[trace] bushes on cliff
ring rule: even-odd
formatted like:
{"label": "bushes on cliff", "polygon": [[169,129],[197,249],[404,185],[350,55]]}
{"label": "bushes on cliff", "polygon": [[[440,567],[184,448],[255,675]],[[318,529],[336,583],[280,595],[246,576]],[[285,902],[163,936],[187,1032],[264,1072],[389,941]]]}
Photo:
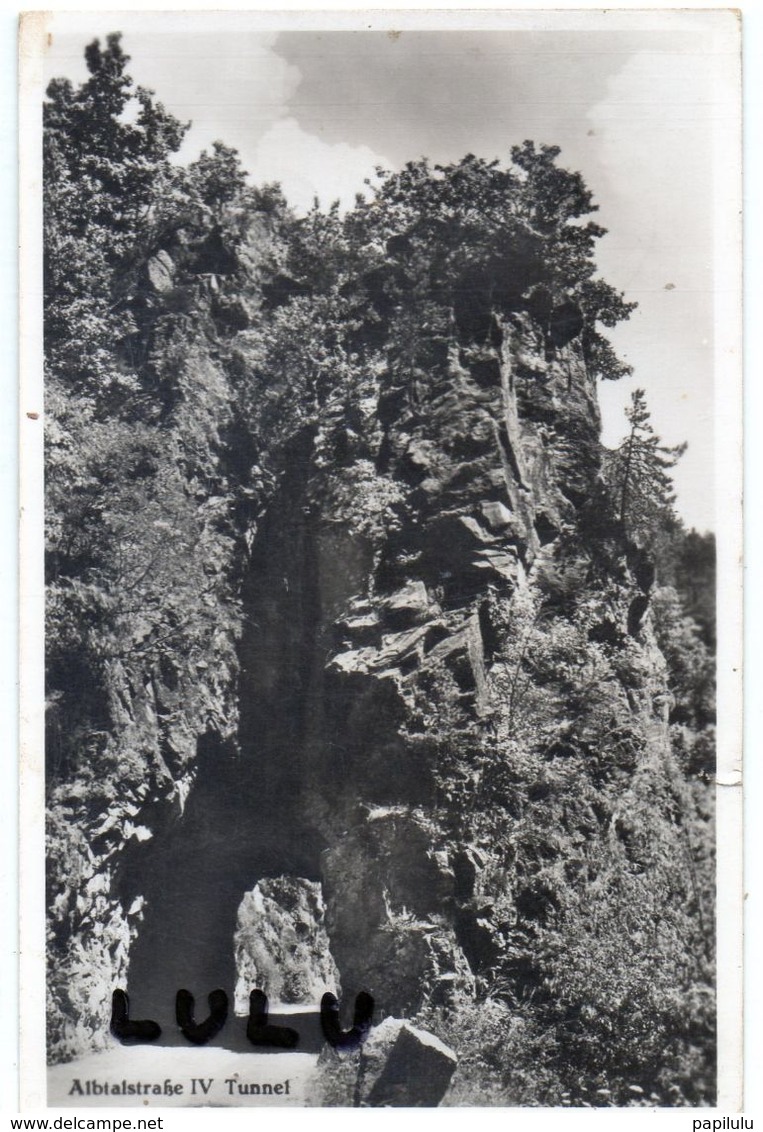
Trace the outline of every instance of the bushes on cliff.
{"label": "bushes on cliff", "polygon": [[641,586],[649,595],[650,617],[659,646],[667,663],[668,685],[673,700],[670,712],[674,750],[685,772],[709,778],[714,770],[715,670],[713,651],[715,643],[715,549],[713,536],[687,532],[675,511],[675,496],[671,474],[686,445],[666,447],[654,430],[643,390],[634,390],[626,415],[631,429],[616,449],[604,452],[603,471],[612,510],[616,515],[622,542],[640,563],[645,577]]}
{"label": "bushes on cliff", "polygon": [[636,1085],[644,1096],[656,1094],[662,1104],[709,1104],[714,1094],[714,998],[711,988],[712,964],[704,928],[697,916],[691,871],[685,859],[678,868],[674,856],[687,850],[661,817],[670,799],[634,789],[612,817],[612,837],[588,850],[588,882],[584,888],[569,886],[560,927],[563,939],[547,940],[547,986],[552,996],[562,1075],[574,1098],[593,1083],[609,1090],[609,1103],[625,1104]]}
{"label": "bushes on cliff", "polygon": [[686,614],[692,618],[698,626],[703,640],[710,650],[714,650],[716,641],[716,557],[715,536],[710,532],[700,533],[695,530],[680,530],[667,532],[655,541],[655,553],[658,577],[661,585],[673,587],[677,591]]}
{"label": "bushes on cliff", "polygon": [[642,771],[631,790],[603,792],[592,786],[584,763],[551,769],[525,755],[523,763],[514,762],[514,789],[490,797],[515,798],[511,812],[493,805],[489,836],[473,814],[470,835],[511,879],[507,900],[491,901],[492,933],[500,954],[479,976],[480,993],[474,1006],[427,1012],[420,1020],[457,1050],[461,1066],[449,1098],[450,1103],[569,1105],[697,1105],[712,1103],[715,1089],[713,958],[709,938],[712,910],[712,854],[702,856],[709,828],[694,799],[684,798],[679,827],[665,823],[664,815],[675,804],[671,782],[652,782],[652,771]]}
{"label": "bushes on cliff", "polygon": [[[712,816],[704,787],[688,790],[667,749],[657,756],[646,735],[653,691],[662,686],[652,658],[622,629],[592,642],[590,632],[623,615],[628,589],[610,581],[608,589],[577,587],[574,599],[546,608],[531,586],[510,600],[494,598],[490,613],[493,633],[503,641],[489,674],[495,714],[482,725],[443,710],[426,730],[439,752],[440,821],[456,840],[466,838],[484,863],[473,905],[490,930],[491,949],[471,957],[478,985],[478,1004],[450,1012],[437,1011],[420,1019],[456,1048],[461,1061],[448,1103],[635,1105],[711,1104],[714,1093],[714,1008],[712,956]],[[646,704],[646,715],[634,711],[634,701]],[[477,915],[466,902],[462,916]]]}
{"label": "bushes on cliff", "polygon": [[675,700],[671,713],[672,722],[690,725],[696,731],[715,722],[715,670],[714,659],[703,639],[699,625],[685,610],[679,594],[672,586],[658,587],[652,598],[652,607],[655,630],[661,650],[667,662],[670,688]]}
{"label": "bushes on cliff", "polygon": [[583,332],[583,346],[592,375],[615,379],[628,372],[597,328],[597,322],[609,326],[628,318],[633,306],[604,281],[595,277],[594,243],[606,231],[592,222],[579,222],[597,207],[579,174],[567,171],[557,163],[560,149],[527,142],[512,149],[509,165],[468,155],[458,163],[430,166],[426,160],[408,163],[400,174],[379,170],[371,201],[359,201],[347,220],[347,230],[365,246],[387,253],[388,266],[383,279],[385,308],[417,316],[417,346],[448,331],[448,319],[453,318],[464,340],[488,340],[495,331],[495,314],[536,308],[539,289],[548,296],[548,310],[539,317],[545,332],[551,332],[549,318],[566,304],[580,322],[572,334]]}
{"label": "bushes on cliff", "polygon": [[540,1019],[531,1004],[513,1005],[492,998],[476,1003],[466,1003],[456,1011],[446,1011],[440,1008],[427,1008],[416,1020],[417,1024],[434,1032],[457,1053],[458,1065],[443,1103],[446,1108],[467,1105],[494,1106],[558,1106],[566,1103],[564,1084],[559,1076],[557,1042],[553,1030]]}
{"label": "bushes on cliff", "polygon": [[[244,320],[253,316],[263,275],[278,258],[275,213],[286,208],[276,195],[248,189],[234,152],[219,144],[186,169],[171,163],[185,130],[149,93],[132,84],[118,34],[86,50],[90,78],[78,90],[62,80],[51,83],[45,108],[45,325],[47,416],[46,538],[49,609],[47,662],[53,709],[50,715],[51,783],[82,770],[92,748],[88,734],[115,728],[112,665],[122,666],[130,696],[142,697],[141,687],[162,688],[165,677],[188,698],[190,712],[203,715],[232,671],[238,614],[234,593],[239,482],[227,445],[234,428],[234,394],[228,362],[232,301]],[[140,111],[134,121],[124,109],[137,102]]]}

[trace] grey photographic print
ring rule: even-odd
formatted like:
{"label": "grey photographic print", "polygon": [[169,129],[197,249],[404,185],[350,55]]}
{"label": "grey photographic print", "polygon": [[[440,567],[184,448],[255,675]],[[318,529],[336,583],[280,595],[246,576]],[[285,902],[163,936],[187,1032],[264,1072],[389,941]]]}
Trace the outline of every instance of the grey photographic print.
{"label": "grey photographic print", "polygon": [[[716,940],[716,899],[739,878],[716,871],[716,780],[734,784],[734,691],[716,681],[716,573],[736,545],[737,497],[716,508],[720,280],[739,271],[732,201],[739,167],[739,27],[733,12],[531,12],[485,17],[389,13],[275,20],[243,13],[97,13],[26,17],[41,72],[44,412],[27,423],[45,434],[46,1103],[56,1106],[699,1107],[738,1102],[736,1065],[718,1062],[716,946],[736,947]],[[719,167],[730,153],[730,189],[721,191]]]}

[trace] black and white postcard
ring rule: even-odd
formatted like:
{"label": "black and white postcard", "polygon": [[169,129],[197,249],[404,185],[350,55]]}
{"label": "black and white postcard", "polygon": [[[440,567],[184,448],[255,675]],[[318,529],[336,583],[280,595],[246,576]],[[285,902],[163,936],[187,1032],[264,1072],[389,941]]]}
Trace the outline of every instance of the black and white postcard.
{"label": "black and white postcard", "polygon": [[740,26],[733,10],[459,12],[29,14],[22,19],[23,376],[22,763],[22,1101],[56,1107],[319,1107],[708,1108],[741,1106],[741,723]]}

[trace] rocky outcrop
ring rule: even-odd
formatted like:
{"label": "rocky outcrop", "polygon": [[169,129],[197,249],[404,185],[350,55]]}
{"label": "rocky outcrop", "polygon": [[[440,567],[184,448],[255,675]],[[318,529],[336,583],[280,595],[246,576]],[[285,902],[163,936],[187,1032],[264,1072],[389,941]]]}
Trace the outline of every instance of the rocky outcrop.
{"label": "rocky outcrop", "polygon": [[448,910],[453,904],[456,882],[449,863],[447,846],[433,823],[405,806],[369,808],[356,827],[323,854],[323,870],[329,910],[327,925],[333,954],[339,966],[345,987],[367,989],[384,1009],[411,1017],[427,1002],[445,1004],[473,994],[474,978],[457,940]]}
{"label": "rocky outcrop", "polygon": [[314,1089],[314,1103],[332,1107],[437,1107],[443,1100],[458,1062],[456,1053],[434,1035],[399,1018],[386,1017],[374,1030],[357,1052],[342,1055],[326,1046],[319,1057],[317,1080]]}
{"label": "rocky outcrop", "polygon": [[[220,986],[235,994],[240,1013],[255,985],[277,1003],[310,1005],[327,989],[350,1001],[361,989],[373,995],[382,1023],[357,1058],[353,1104],[428,1105],[441,1102],[456,1064],[450,1050],[409,1022],[418,1017],[446,1016],[479,996],[541,1007],[562,1000],[564,1041],[581,1023],[580,989],[562,990],[566,926],[585,934],[581,906],[589,885],[610,869],[628,877],[649,865],[648,837],[625,818],[657,797],[661,844],[679,839],[664,815],[670,812],[665,669],[648,622],[648,568],[635,568],[601,506],[598,406],[579,338],[579,314],[559,297],[541,319],[526,307],[489,316],[478,334],[458,326],[431,346],[431,365],[411,375],[377,363],[362,405],[326,404],[318,418],[293,428],[252,488],[257,514],[247,516],[237,675],[221,647],[195,660],[202,690],[191,713],[182,703],[189,682],[158,673],[146,689],[112,687],[114,716],[136,740],[154,777],[141,798],[126,788],[114,818],[113,867],[99,856],[82,909],[98,921],[112,959],[89,1014],[79,1001],[71,1010],[81,1028],[66,1050],[97,1029],[111,981],[127,983],[138,1013],[171,1027],[174,993],[182,985],[199,997]],[[161,292],[166,264],[156,261],[151,280]],[[235,691],[237,708],[222,704]]]}
{"label": "rocky outcrop", "polygon": [[[236,932],[239,986],[265,983],[272,998],[305,1003],[322,989],[371,992],[381,1013],[412,1017],[425,1008],[450,1008],[471,1000],[499,966],[519,994],[537,991],[543,977],[533,957],[537,931],[559,912],[558,885],[514,842],[513,822],[569,822],[541,771],[504,771],[506,784],[493,781],[510,752],[535,759],[585,758],[585,781],[608,782],[659,760],[666,740],[659,699],[665,676],[647,630],[633,624],[632,602],[640,594],[613,540],[584,533],[598,490],[598,410],[579,344],[574,340],[548,353],[543,333],[526,313],[494,321],[490,342],[452,340],[415,391],[380,373],[377,406],[356,434],[350,468],[332,455],[344,417],[295,433],[258,522],[245,581],[238,744],[218,751],[195,782],[183,817],[130,859],[133,892],[144,869],[163,879],[163,896],[152,888],[130,968],[136,994],[186,979],[197,994],[234,978],[222,936]],[[580,837],[606,836],[607,818],[580,817]],[[170,962],[160,943],[170,932],[178,943]],[[597,679],[582,679],[584,662],[599,666]],[[571,596],[586,615],[570,621]]]}
{"label": "rocky outcrop", "polygon": [[[571,342],[547,359],[541,334],[527,314],[495,321],[490,343],[450,343],[415,399],[388,374],[389,390],[380,394],[379,413],[385,432],[374,437],[376,466],[401,489],[393,508],[380,517],[372,540],[362,511],[344,519],[341,545],[326,543],[334,518],[321,501],[333,498],[324,476],[315,472],[307,490],[313,504],[310,528],[303,524],[301,537],[313,543],[309,584],[314,595],[312,661],[305,694],[313,712],[292,759],[300,764],[301,817],[327,846],[319,861],[327,902],[327,924],[345,992],[370,989],[384,1010],[410,1016],[427,1003],[452,1002],[474,994],[475,976],[495,955],[496,924],[476,873],[469,884],[468,849],[451,824],[465,819],[444,797],[442,758],[437,732],[444,716],[478,747],[506,718],[498,654],[506,643],[495,608],[508,609],[516,594],[534,591],[536,561],[549,562],[597,489],[599,412],[578,344]],[[494,883],[501,870],[492,851],[484,864]]]}

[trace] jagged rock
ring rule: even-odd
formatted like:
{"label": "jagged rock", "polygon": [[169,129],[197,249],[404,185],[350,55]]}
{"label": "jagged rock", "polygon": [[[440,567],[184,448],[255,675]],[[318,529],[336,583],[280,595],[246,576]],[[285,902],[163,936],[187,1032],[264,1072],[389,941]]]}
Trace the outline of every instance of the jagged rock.
{"label": "jagged rock", "polygon": [[457,868],[463,870],[472,891],[479,873],[486,867],[488,859],[486,852],[478,846],[466,845],[458,855],[456,861]]}
{"label": "jagged rock", "polygon": [[405,628],[411,625],[419,624],[431,618],[433,610],[427,591],[426,585],[421,580],[413,580],[391,595],[380,602],[380,609],[385,622],[388,626],[396,628]]}
{"label": "jagged rock", "polygon": [[475,556],[474,565],[477,569],[493,572],[502,579],[511,582],[516,582],[519,577],[519,563],[515,552],[510,548],[505,549],[485,548]]}
{"label": "jagged rock", "polygon": [[388,1017],[372,1031],[371,1035],[361,1048],[358,1079],[357,1098],[360,1106],[379,1107],[436,1107],[443,1099],[458,1062],[456,1054],[435,1036],[400,1019]]}
{"label": "jagged rock", "polygon": [[424,658],[427,639],[438,634],[445,624],[439,618],[437,621],[392,633],[383,634],[379,645],[341,652],[331,659],[330,666],[342,672],[368,672],[392,673],[396,670],[405,673],[409,672],[420,664]]}
{"label": "jagged rock", "polygon": [[380,625],[378,616],[373,613],[363,615],[346,617],[339,622],[339,628],[351,638],[353,642],[362,645],[368,645],[379,639]]}
{"label": "jagged rock", "polygon": [[480,510],[491,531],[503,531],[512,524],[512,514],[503,502],[497,501],[484,501],[480,503]]}
{"label": "jagged rock", "polygon": [[479,544],[492,544],[498,541],[496,536],[487,531],[479,522],[469,515],[463,515],[458,518],[460,523],[469,533],[475,542]]}
{"label": "jagged rock", "polygon": [[405,456],[410,465],[415,468],[424,470],[429,468],[438,461],[438,450],[436,446],[432,441],[420,439],[414,439],[409,442],[405,451]]}
{"label": "jagged rock", "polygon": [[407,658],[414,654],[421,657],[425,638],[431,626],[426,625],[382,635],[381,647],[378,652],[375,667],[382,668],[397,667]]}
{"label": "jagged rock", "polygon": [[653,557],[644,548],[634,548],[628,555],[628,561],[635,578],[637,584],[644,593],[648,593],[654,584],[656,571]]}
{"label": "jagged rock", "polygon": [[[165,669],[140,686],[121,660],[111,663],[106,693],[121,755],[132,751],[151,772],[138,809],[100,812],[75,860],[93,856],[93,866],[54,901],[57,930],[86,925],[88,948],[74,958],[79,983],[71,1009],[80,1027],[64,1052],[78,1053],[95,1031],[113,979],[129,977],[151,1010],[176,970],[201,995],[232,972],[234,930],[241,1011],[254,984],[276,1001],[311,1003],[340,983],[347,1000],[368,989],[382,1012],[410,1016],[423,1007],[464,1005],[497,969],[531,1000],[543,962],[533,930],[553,906],[535,873],[561,881],[599,854],[610,800],[596,797],[602,782],[617,797],[620,771],[629,776],[663,755],[666,736],[665,678],[627,568],[593,562],[581,516],[596,497],[600,460],[598,408],[579,342],[569,338],[576,316],[551,295],[506,316],[490,309],[482,292],[471,315],[463,293],[458,314],[467,331],[426,345],[428,357],[404,379],[381,364],[353,418],[343,393],[271,454],[279,468],[253,487],[257,508],[241,599],[244,617],[235,670],[220,642],[183,660],[168,649]],[[452,1051],[407,1022],[392,1018],[378,1027],[358,1056],[364,1071],[353,1084],[363,1105],[439,1104],[454,1068]],[[583,592],[594,671],[583,665],[570,609]],[[202,753],[205,730],[236,729],[234,698],[241,714],[234,751]],[[173,261],[161,252],[149,265],[149,281],[158,292],[172,287]],[[263,296],[266,306],[300,293],[301,284],[277,274]],[[107,852],[117,857],[128,915],[114,897],[115,881],[102,870]],[[66,980],[52,984],[59,1016],[68,1008]],[[636,580],[648,590],[648,573],[637,568]],[[382,279],[372,301],[384,301]]]}
{"label": "jagged rock", "polygon": [[649,605],[649,599],[647,595],[643,594],[638,594],[629,605],[627,619],[627,631],[630,636],[635,636],[639,633],[644,618]]}
{"label": "jagged rock", "polygon": [[538,511],[535,521],[535,529],[539,540],[540,546],[544,546],[553,541],[559,534],[559,524],[544,511]]}
{"label": "jagged rock", "polygon": [[427,664],[432,665],[442,662],[446,663],[455,676],[459,685],[463,691],[474,691],[475,701],[480,712],[488,706],[488,696],[484,662],[484,651],[478,614],[475,614],[456,632],[450,634],[433,648],[427,658]]}
{"label": "jagged rock", "polygon": [[160,251],[148,261],[147,270],[149,281],[154,290],[160,293],[165,293],[171,290],[174,285],[175,265],[169,253],[164,250]]}
{"label": "jagged rock", "polygon": [[583,314],[577,303],[567,301],[552,309],[549,318],[549,335],[554,346],[558,348],[564,346],[582,333],[584,322]]}

